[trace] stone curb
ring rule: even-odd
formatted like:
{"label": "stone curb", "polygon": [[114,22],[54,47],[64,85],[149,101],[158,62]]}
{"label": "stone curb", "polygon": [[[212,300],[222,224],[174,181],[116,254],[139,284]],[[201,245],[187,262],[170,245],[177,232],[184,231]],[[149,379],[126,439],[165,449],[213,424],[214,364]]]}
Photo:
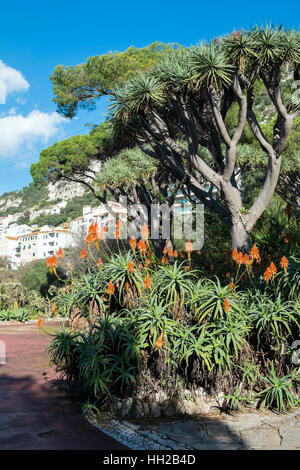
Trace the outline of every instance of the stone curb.
{"label": "stone curb", "polygon": [[133,450],[258,450],[293,450],[300,449],[300,410],[295,412],[279,415],[269,413],[263,414],[257,413],[243,414],[222,418],[214,417],[210,419],[204,416],[202,420],[185,420],[159,421],[155,424],[146,422],[142,425],[115,419],[111,419],[100,424],[94,419],[87,419],[91,424]]}

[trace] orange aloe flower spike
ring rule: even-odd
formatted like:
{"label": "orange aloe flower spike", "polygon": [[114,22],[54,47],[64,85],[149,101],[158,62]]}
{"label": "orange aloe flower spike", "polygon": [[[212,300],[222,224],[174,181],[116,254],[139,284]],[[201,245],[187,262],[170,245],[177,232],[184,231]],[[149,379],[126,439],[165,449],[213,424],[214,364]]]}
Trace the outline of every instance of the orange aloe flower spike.
{"label": "orange aloe flower spike", "polygon": [[189,252],[193,251],[193,247],[191,242],[189,239],[186,243],[185,247],[185,251],[188,253],[191,253]]}
{"label": "orange aloe flower spike", "polygon": [[237,248],[234,248],[233,252],[232,253],[232,259],[235,261],[237,261],[238,256],[238,252]]}
{"label": "orange aloe flower spike", "polygon": [[274,278],[275,275],[277,271],[277,269],[274,263],[275,262],[271,262],[270,266],[269,268],[273,278]]}
{"label": "orange aloe flower spike", "polygon": [[247,253],[246,253],[243,258],[243,262],[246,267],[249,267],[250,266],[252,262],[249,257]]}
{"label": "orange aloe flower spike", "polygon": [[224,310],[226,313],[230,311],[231,307],[230,303],[227,297],[226,297],[224,302],[223,305]]}
{"label": "orange aloe flower spike", "polygon": [[136,247],[137,243],[135,237],[132,237],[130,240],[130,246],[132,250],[133,251],[135,252]]}
{"label": "orange aloe flower spike", "polygon": [[110,281],[107,288],[107,293],[110,297],[111,296],[114,294],[115,290],[115,288],[112,282],[112,280],[110,280]]}
{"label": "orange aloe flower spike", "polygon": [[144,224],[141,231],[141,235],[143,239],[148,239],[150,234],[149,228],[148,227],[146,223],[144,223]]}
{"label": "orange aloe flower spike", "polygon": [[147,251],[147,247],[144,241],[140,240],[138,244],[138,247],[141,253],[146,253]]}
{"label": "orange aloe flower spike", "polygon": [[37,325],[38,328],[41,328],[44,322],[44,319],[40,318],[38,318]]}
{"label": "orange aloe flower spike", "polygon": [[250,258],[252,259],[256,259],[256,260],[260,258],[259,250],[258,249],[256,245],[257,244],[254,244],[250,252]]}
{"label": "orange aloe flower spike", "polygon": [[280,264],[285,273],[286,276],[287,274],[287,268],[289,264],[289,263],[288,259],[284,256],[283,256],[280,262]]}
{"label": "orange aloe flower spike", "polygon": [[148,273],[147,273],[144,283],[144,288],[147,289],[151,289],[152,282],[150,278]]}
{"label": "orange aloe flower spike", "polygon": [[83,248],[81,252],[81,255],[80,255],[83,260],[85,260],[87,258],[87,254],[85,249]]}
{"label": "orange aloe flower spike", "polygon": [[156,339],[155,347],[155,351],[157,351],[157,350],[162,348],[163,344],[163,333],[161,333],[161,334],[157,340]]}
{"label": "orange aloe flower spike", "polygon": [[58,309],[57,305],[53,304],[52,307],[52,311],[55,316],[57,315]]}
{"label": "orange aloe flower spike", "polygon": [[128,272],[133,273],[135,268],[134,269],[134,265],[131,259],[128,265],[128,269],[127,267]]}
{"label": "orange aloe flower spike", "polygon": [[239,252],[236,260],[234,260],[238,263],[236,264],[242,265],[244,263],[244,259],[243,254],[242,252]]}
{"label": "orange aloe flower spike", "polygon": [[265,272],[264,274],[264,278],[267,284],[267,286],[269,282],[272,277],[272,273],[269,267],[268,267]]}

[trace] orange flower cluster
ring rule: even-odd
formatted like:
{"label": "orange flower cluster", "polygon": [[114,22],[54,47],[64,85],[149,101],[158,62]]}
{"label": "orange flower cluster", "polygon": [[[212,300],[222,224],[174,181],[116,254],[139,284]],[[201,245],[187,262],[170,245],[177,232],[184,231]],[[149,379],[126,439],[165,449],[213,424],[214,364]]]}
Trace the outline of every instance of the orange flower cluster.
{"label": "orange flower cluster", "polygon": [[108,291],[106,291],[109,296],[112,296],[114,294],[115,290],[115,288],[111,279],[108,285],[107,290]]}
{"label": "orange flower cluster", "polygon": [[41,328],[44,322],[44,319],[40,318],[38,318],[37,325],[38,328]]}
{"label": "orange flower cluster", "polygon": [[191,242],[189,239],[186,243],[185,247],[185,251],[186,251],[188,256],[189,264],[191,264],[191,252],[193,251],[193,247]]}
{"label": "orange flower cluster", "polygon": [[57,253],[58,258],[61,259],[63,258],[64,254],[62,248],[59,248],[58,252]]}
{"label": "orange flower cluster", "polygon": [[283,256],[280,263],[281,268],[284,270],[285,275],[287,275],[287,268],[289,264],[289,263],[288,259],[284,256]]}
{"label": "orange flower cluster", "polygon": [[101,258],[100,257],[98,261],[97,265],[98,263],[98,267],[100,270],[103,266],[103,263]]}
{"label": "orange flower cluster", "polygon": [[157,351],[157,350],[162,348],[163,344],[163,333],[161,333],[161,334],[157,340],[156,339],[155,347],[155,351]]}
{"label": "orange flower cluster", "polygon": [[167,246],[165,246],[163,250],[163,253],[164,255],[161,261],[163,263],[168,263],[168,257],[171,258],[176,258],[178,257],[178,253],[177,250],[167,249]]}
{"label": "orange flower cluster", "polygon": [[93,224],[92,222],[88,230],[88,235],[86,239],[86,244],[87,242],[88,246],[92,243],[93,243],[97,244],[100,239],[100,237],[98,227],[98,223],[96,222]]}
{"label": "orange flower cluster", "polygon": [[83,248],[81,252],[81,255],[80,255],[83,260],[86,260],[87,256],[86,250]]}
{"label": "orange flower cluster", "polygon": [[261,257],[258,249],[256,245],[257,244],[254,244],[250,252],[250,257],[252,260],[256,260],[259,264],[261,261]]}
{"label": "orange flower cluster", "polygon": [[132,237],[130,241],[130,246],[133,252],[135,252],[137,244],[135,237]]}
{"label": "orange flower cluster", "polygon": [[267,286],[269,282],[272,277],[272,274],[270,268],[267,268],[264,274],[264,277],[265,281],[267,284]]}
{"label": "orange flower cluster", "polygon": [[130,260],[129,264],[128,265],[127,269],[129,273],[133,273],[135,268],[134,269],[134,265],[132,261]]}
{"label": "orange flower cluster", "polygon": [[224,310],[227,314],[230,311],[231,307],[230,303],[227,297],[226,297],[224,302],[223,305]]}
{"label": "orange flower cluster", "polygon": [[57,305],[53,304],[52,307],[52,311],[55,316],[57,315],[58,309]]}
{"label": "orange flower cluster", "polygon": [[147,240],[149,238],[150,232],[148,227],[146,223],[144,223],[144,224],[141,231],[142,238]]}
{"label": "orange flower cluster", "polygon": [[193,247],[191,242],[189,239],[186,243],[185,248],[185,250],[188,254],[192,252],[193,251]]}
{"label": "orange flower cluster", "polygon": [[148,271],[144,282],[144,287],[147,291],[147,289],[151,289],[152,282],[149,276],[149,275]]}
{"label": "orange flower cluster", "polygon": [[272,261],[270,265],[268,268],[267,268],[264,274],[264,278],[268,286],[269,281],[272,279],[274,280],[275,274],[276,276],[277,269],[274,263]]}
{"label": "orange flower cluster", "polygon": [[56,270],[58,263],[57,259],[54,254],[48,258],[46,264],[46,265],[49,270],[50,274],[55,274],[56,276]]}
{"label": "orange flower cluster", "polygon": [[141,240],[140,240],[138,244],[138,248],[140,251],[140,253],[146,253],[147,251],[147,247],[145,242]]}
{"label": "orange flower cluster", "polygon": [[255,243],[250,252],[250,257],[246,252],[244,256],[242,252],[238,252],[237,248],[234,248],[233,252],[232,253],[232,259],[239,265],[245,265],[247,268],[252,265],[253,261],[256,260],[259,264],[261,260],[261,259],[257,245],[256,247]]}

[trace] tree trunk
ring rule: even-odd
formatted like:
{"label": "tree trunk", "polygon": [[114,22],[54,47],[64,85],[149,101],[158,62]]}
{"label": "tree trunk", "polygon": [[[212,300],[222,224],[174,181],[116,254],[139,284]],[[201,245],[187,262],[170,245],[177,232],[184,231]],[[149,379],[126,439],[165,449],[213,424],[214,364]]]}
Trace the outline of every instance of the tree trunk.
{"label": "tree trunk", "polygon": [[249,252],[250,248],[250,242],[249,233],[242,222],[243,221],[239,221],[235,222],[232,222],[231,231],[232,245],[232,249],[236,248],[240,251],[245,252]]}

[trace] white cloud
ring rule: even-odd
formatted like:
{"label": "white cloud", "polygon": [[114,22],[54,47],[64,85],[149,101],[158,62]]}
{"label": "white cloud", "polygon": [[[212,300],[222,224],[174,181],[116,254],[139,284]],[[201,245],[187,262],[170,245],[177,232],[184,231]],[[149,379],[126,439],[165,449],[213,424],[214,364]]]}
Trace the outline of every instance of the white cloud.
{"label": "white cloud", "polygon": [[20,96],[19,95],[16,99],[16,103],[20,105],[22,105],[26,103],[26,99]]}
{"label": "white cloud", "polygon": [[29,88],[29,84],[22,74],[22,73],[15,69],[9,66],[5,65],[1,59],[0,62],[0,103],[5,105],[7,95],[8,95],[14,92],[26,92]]}
{"label": "white cloud", "polygon": [[21,114],[11,114],[0,118],[0,159],[9,157],[14,153],[21,151],[25,151],[38,143],[47,144],[49,138],[58,133],[61,129],[62,125],[68,121],[67,119],[62,117],[55,112],[49,114],[36,110],[32,110],[26,117]]}
{"label": "white cloud", "polygon": [[14,168],[18,170],[20,169],[21,170],[25,170],[23,169],[29,168],[30,165],[27,163],[23,161],[20,162],[15,164],[14,167]]}

